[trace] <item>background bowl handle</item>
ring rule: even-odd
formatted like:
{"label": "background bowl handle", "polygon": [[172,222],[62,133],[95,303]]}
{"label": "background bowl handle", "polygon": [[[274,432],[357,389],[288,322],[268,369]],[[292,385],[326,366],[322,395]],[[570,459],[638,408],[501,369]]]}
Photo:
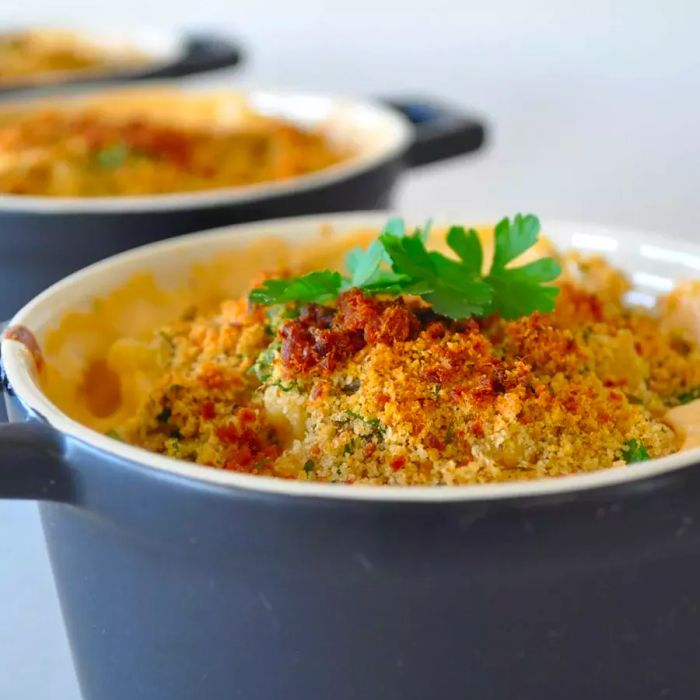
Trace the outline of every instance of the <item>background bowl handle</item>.
{"label": "background bowl handle", "polygon": [[447,159],[479,150],[484,143],[486,130],[484,123],[456,109],[425,99],[384,99],[383,102],[402,113],[414,125],[415,138],[406,155],[409,166],[416,167]]}
{"label": "background bowl handle", "polygon": [[65,448],[65,441],[59,432],[40,420],[33,419],[25,422],[0,424],[0,499],[22,499],[60,501],[65,502],[72,500],[72,488],[68,478],[68,468],[64,458]]}
{"label": "background bowl handle", "polygon": [[228,39],[214,34],[200,33],[188,35],[185,42],[185,52],[183,58],[175,63],[148,73],[148,78],[172,78],[183,77],[218,69],[229,68],[237,65],[243,60],[244,54],[239,45],[235,44]]}

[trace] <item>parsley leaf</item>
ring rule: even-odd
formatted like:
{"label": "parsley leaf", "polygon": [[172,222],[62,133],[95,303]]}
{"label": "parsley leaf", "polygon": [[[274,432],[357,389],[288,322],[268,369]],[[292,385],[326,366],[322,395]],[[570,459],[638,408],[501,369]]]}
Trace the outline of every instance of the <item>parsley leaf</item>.
{"label": "parsley leaf", "polygon": [[[392,263],[391,259],[380,240],[374,240],[365,251],[358,247],[351,250],[346,257],[346,266],[351,275],[349,279],[344,280],[343,289],[358,288],[367,290],[371,293],[378,293],[401,294],[401,284],[407,280],[389,269]],[[389,220],[382,230],[380,237],[385,234],[400,238],[407,236],[403,219],[394,218]],[[425,241],[430,231],[430,221],[423,229],[418,228],[415,232]]]}
{"label": "parsley leaf", "polygon": [[405,227],[405,223],[403,219],[399,218],[393,218],[388,220],[383,229],[381,233],[383,234],[386,233],[392,235],[396,237],[402,237],[406,235]]}
{"label": "parsley leaf", "polygon": [[543,283],[554,280],[561,272],[560,266],[552,258],[544,258],[520,267],[505,270],[498,274],[491,273],[487,279],[493,289],[493,302],[494,310],[498,311],[503,318],[512,319],[529,315],[536,311],[547,313],[553,311],[559,290],[555,287]]}
{"label": "parsley leaf", "polygon": [[380,266],[385,260],[385,252],[383,247],[379,241],[375,240],[369,246],[366,251],[356,248],[350,251],[346,258],[346,266],[351,274],[351,276],[347,286],[360,288],[372,282],[380,272]]}
{"label": "parsley leaf", "polygon": [[424,243],[428,242],[432,228],[432,219],[428,219],[422,228],[419,227],[415,229],[414,234],[419,236]]}
{"label": "parsley leaf", "polygon": [[330,300],[336,297],[340,291],[342,278],[339,272],[324,271],[312,272],[300,277],[288,279],[284,278],[274,279],[268,279],[263,282],[262,286],[251,291],[249,297],[250,303],[265,305],[281,304],[292,302],[321,302]]}
{"label": "parsley leaf", "polygon": [[513,319],[531,314],[535,311],[547,313],[554,309],[558,288],[545,284],[557,278],[561,273],[561,266],[553,258],[542,258],[522,266],[513,268],[505,267],[536,243],[540,228],[539,220],[533,215],[524,216],[516,215],[511,223],[507,218],[499,222],[495,229],[494,240],[494,257],[490,272],[486,279],[493,289],[493,310],[498,312],[504,319]]}
{"label": "parsley leaf", "polygon": [[491,301],[491,289],[473,272],[473,268],[450,259],[436,252],[428,253],[419,233],[399,238],[385,232],[380,237],[380,241],[391,258],[394,272],[404,275],[414,281],[406,285],[405,293],[418,294],[431,304],[438,313],[457,319],[483,313]]}
{"label": "parsley leaf", "polygon": [[492,264],[492,272],[502,270],[511,262],[536,243],[540,228],[540,223],[537,217],[533,215],[524,215],[517,214],[512,222],[507,218],[502,219],[496,226],[494,232],[494,256]]}
{"label": "parsley leaf", "polygon": [[630,439],[622,449],[623,457],[628,464],[649,460],[651,457],[649,453],[641,441],[634,439]]}
{"label": "parsley leaf", "polygon": [[452,226],[449,230],[446,239],[449,246],[458,256],[464,266],[468,268],[471,274],[477,276],[481,274],[483,262],[483,252],[480,240],[476,231],[473,228],[466,232],[462,226]]}
{"label": "parsley leaf", "polygon": [[519,267],[510,267],[512,262],[536,243],[540,227],[538,217],[516,215],[512,221],[506,218],[497,224],[494,235],[494,254],[489,274],[483,275],[483,250],[477,231],[453,225],[447,233],[447,244],[456,257],[448,257],[435,251],[428,251],[425,244],[430,233],[431,221],[408,234],[402,219],[390,219],[379,236],[366,250],[355,248],[347,254],[345,262],[350,275],[342,278],[339,273],[328,271],[313,272],[298,278],[268,280],[249,294],[250,303],[268,305],[296,302],[313,302],[320,303],[334,299],[340,292],[356,287],[368,294],[400,295],[405,294],[418,295],[433,306],[437,313],[456,319],[499,313],[503,318],[511,319],[530,314],[535,311],[548,312],[553,310],[558,289],[548,284],[560,274],[561,268],[554,259],[543,258]]}

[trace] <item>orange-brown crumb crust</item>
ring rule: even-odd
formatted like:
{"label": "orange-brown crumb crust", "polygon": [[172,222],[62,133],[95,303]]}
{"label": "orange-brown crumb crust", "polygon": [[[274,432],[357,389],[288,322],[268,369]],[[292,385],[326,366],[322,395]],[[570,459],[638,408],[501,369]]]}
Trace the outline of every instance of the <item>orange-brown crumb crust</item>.
{"label": "orange-brown crumb crust", "polygon": [[[149,449],[220,468],[291,478],[349,483],[446,485],[557,476],[624,464],[624,448],[631,439],[641,442],[653,458],[677,451],[680,440],[662,418],[681,393],[700,385],[700,354],[695,346],[659,329],[658,318],[650,311],[628,308],[622,301],[627,286],[623,276],[598,259],[580,263],[584,281],[564,275],[555,312],[506,321],[496,316],[456,322],[437,316],[422,300],[410,297],[392,300],[367,297],[357,290],[346,291],[333,306],[308,305],[294,310],[249,308],[245,299],[225,301],[217,313],[184,320],[163,330],[173,348],[168,368],[128,432],[128,439]],[[590,279],[605,280],[593,290]]]}

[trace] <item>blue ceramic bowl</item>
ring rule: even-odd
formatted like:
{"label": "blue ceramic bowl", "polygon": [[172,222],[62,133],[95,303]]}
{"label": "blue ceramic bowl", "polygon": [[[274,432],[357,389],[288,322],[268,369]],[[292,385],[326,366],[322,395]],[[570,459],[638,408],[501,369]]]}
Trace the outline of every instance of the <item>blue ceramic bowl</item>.
{"label": "blue ceramic bowl", "polygon": [[[178,78],[236,66],[243,60],[243,50],[237,43],[223,36],[207,32],[179,32],[153,28],[133,27],[125,31],[92,27],[70,30],[77,40],[100,47],[105,54],[117,59],[112,65],[102,66],[93,69],[48,73],[16,79],[0,79],[0,100],[19,96],[57,94],[77,87],[153,79]],[[118,60],[125,52],[138,51],[142,59],[138,64],[120,64]],[[34,26],[4,28],[0,34],[0,40],[12,34],[35,30]]]}
{"label": "blue ceramic bowl", "polygon": [[[84,266],[118,252],[175,235],[229,224],[275,217],[322,212],[386,208],[398,179],[409,168],[477,150],[483,142],[484,130],[482,124],[452,110],[423,101],[385,103],[330,95],[256,91],[218,94],[223,114],[229,104],[235,114],[241,95],[254,109],[304,125],[324,124],[335,137],[356,149],[356,156],[321,171],[281,181],[200,192],[140,196],[77,198],[0,195],[0,318],[6,318],[51,283]],[[70,98],[85,101],[119,99],[126,92],[120,90]],[[131,88],[125,95],[150,95],[164,88],[147,87]],[[13,111],[28,103],[4,103],[0,112]]]}
{"label": "blue ceramic bowl", "polygon": [[[423,700],[434,697],[479,700],[670,698],[691,700],[700,686],[700,667],[695,661],[700,629],[700,449],[634,465],[550,480],[450,487],[389,487],[295,482],[220,471],[146,452],[78,425],[49,401],[38,384],[34,358],[23,344],[7,339],[1,344],[12,423],[0,425],[0,497],[38,499],[52,566],[85,700],[206,700],[304,698]],[[104,294],[137,271],[150,270],[171,282],[184,279],[191,264],[266,234],[310,242],[325,223],[339,230],[381,225],[387,215],[357,214],[296,219],[244,226],[158,243],[102,262],[61,281],[27,305],[12,319],[41,338],[62,314]],[[632,273],[637,302],[646,303],[678,278],[698,275],[700,248],[634,232],[545,221],[544,231],[561,245],[602,252]]]}

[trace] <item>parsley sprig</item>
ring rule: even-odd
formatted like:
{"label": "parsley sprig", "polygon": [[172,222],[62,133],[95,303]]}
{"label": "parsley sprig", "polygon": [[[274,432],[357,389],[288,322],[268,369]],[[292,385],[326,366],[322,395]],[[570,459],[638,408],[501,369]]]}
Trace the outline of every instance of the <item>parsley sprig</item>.
{"label": "parsley sprig", "polygon": [[430,223],[409,233],[401,219],[391,219],[374,242],[365,250],[354,248],[346,257],[347,276],[328,270],[312,272],[301,277],[269,279],[249,294],[250,303],[265,305],[330,301],[347,289],[358,288],[369,294],[397,296],[403,294],[418,295],[431,305],[437,313],[455,319],[499,313],[503,318],[512,319],[531,314],[535,311],[550,312],[554,307],[558,289],[550,284],[562,271],[559,265],[553,258],[543,258],[515,268],[510,264],[536,243],[540,229],[539,219],[532,215],[517,215],[511,220],[504,218],[495,226],[493,259],[487,275],[483,273],[483,250],[477,231],[459,226],[450,227],[446,240],[455,257],[427,250],[426,243],[430,230]]}
{"label": "parsley sprig", "polygon": [[268,279],[263,281],[263,286],[252,290],[248,296],[251,303],[267,306],[295,302],[309,303],[313,302],[320,303],[334,299],[338,294],[343,280],[339,272],[324,271],[312,272],[300,277],[288,279],[284,278]]}

